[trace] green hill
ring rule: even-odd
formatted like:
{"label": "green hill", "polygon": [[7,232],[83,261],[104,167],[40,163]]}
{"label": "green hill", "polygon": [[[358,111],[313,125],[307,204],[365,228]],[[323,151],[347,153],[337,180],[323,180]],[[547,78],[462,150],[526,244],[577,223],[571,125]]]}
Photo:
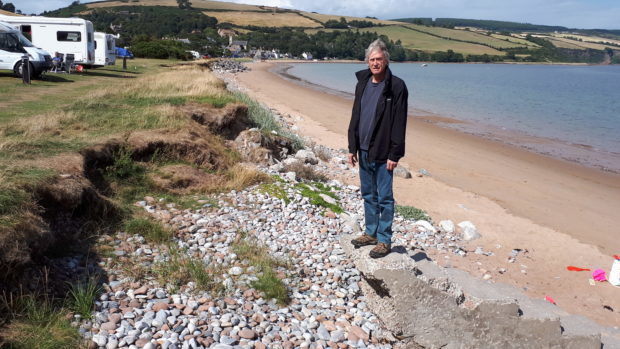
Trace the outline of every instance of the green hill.
{"label": "green hill", "polygon": [[[388,21],[369,17],[364,18],[323,14],[289,9],[206,0],[191,0],[191,6],[184,5],[187,0],[117,0],[81,4],[77,2],[68,7],[44,13],[49,16],[78,16],[92,21],[97,30],[121,34],[120,45],[126,46],[145,41],[166,38],[189,38],[191,43],[188,48],[212,54],[223,54],[221,47],[228,43],[228,38],[219,36],[217,30],[223,28],[234,30],[237,40],[248,41],[249,48],[274,49],[297,56],[304,52],[310,52],[315,57],[360,59],[363,55],[363,49],[370,41],[380,37],[387,41],[395,60],[476,61],[532,61],[597,63],[611,58],[620,47],[620,36],[616,36],[614,31],[586,31],[572,32],[567,28],[556,26],[545,26],[499,21],[444,18],[408,18]],[[524,31],[534,35],[527,37]]]}

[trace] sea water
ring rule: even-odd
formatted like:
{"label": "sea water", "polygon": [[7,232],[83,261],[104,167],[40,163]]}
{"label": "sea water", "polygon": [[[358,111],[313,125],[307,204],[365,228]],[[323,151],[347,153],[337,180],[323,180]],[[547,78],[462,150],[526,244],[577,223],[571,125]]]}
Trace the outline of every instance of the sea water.
{"label": "sea water", "polygon": [[[527,65],[499,64],[437,64],[391,63],[390,67],[394,74],[403,79],[408,86],[410,111],[415,115],[437,115],[461,120],[466,122],[446,125],[459,128],[463,131],[477,134],[557,157],[616,172],[620,172],[620,66]],[[323,86],[351,97],[356,81],[354,72],[366,68],[365,64],[304,63],[292,64],[287,73],[309,83],[315,87]]]}

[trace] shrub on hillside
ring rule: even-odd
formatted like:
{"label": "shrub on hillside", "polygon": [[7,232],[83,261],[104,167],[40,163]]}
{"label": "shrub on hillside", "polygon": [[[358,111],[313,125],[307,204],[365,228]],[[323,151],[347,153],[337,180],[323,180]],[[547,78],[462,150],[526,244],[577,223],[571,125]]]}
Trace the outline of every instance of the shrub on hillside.
{"label": "shrub on hillside", "polygon": [[132,51],[136,57],[145,58],[172,59],[178,59],[187,60],[191,59],[191,54],[187,52],[183,43],[171,40],[152,40],[150,41],[140,41],[133,44],[131,48]]}

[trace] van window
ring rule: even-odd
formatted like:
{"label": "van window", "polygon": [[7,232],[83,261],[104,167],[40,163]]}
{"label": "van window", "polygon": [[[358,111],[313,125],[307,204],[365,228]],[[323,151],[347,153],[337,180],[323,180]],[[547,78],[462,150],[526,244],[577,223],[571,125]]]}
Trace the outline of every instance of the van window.
{"label": "van window", "polygon": [[13,33],[0,33],[0,50],[3,50],[11,52],[20,52],[24,53],[26,52],[20,42],[17,36]]}
{"label": "van window", "polygon": [[57,41],[81,42],[81,33],[79,32],[57,31]]}

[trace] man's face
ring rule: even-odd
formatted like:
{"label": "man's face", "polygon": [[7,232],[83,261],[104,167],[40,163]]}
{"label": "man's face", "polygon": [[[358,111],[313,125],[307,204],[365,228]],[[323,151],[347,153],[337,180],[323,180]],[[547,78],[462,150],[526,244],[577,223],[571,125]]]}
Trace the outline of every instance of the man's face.
{"label": "man's face", "polygon": [[384,56],[383,52],[380,50],[375,50],[369,55],[368,62],[368,66],[371,71],[372,75],[381,75],[385,70],[387,66],[387,63]]}

